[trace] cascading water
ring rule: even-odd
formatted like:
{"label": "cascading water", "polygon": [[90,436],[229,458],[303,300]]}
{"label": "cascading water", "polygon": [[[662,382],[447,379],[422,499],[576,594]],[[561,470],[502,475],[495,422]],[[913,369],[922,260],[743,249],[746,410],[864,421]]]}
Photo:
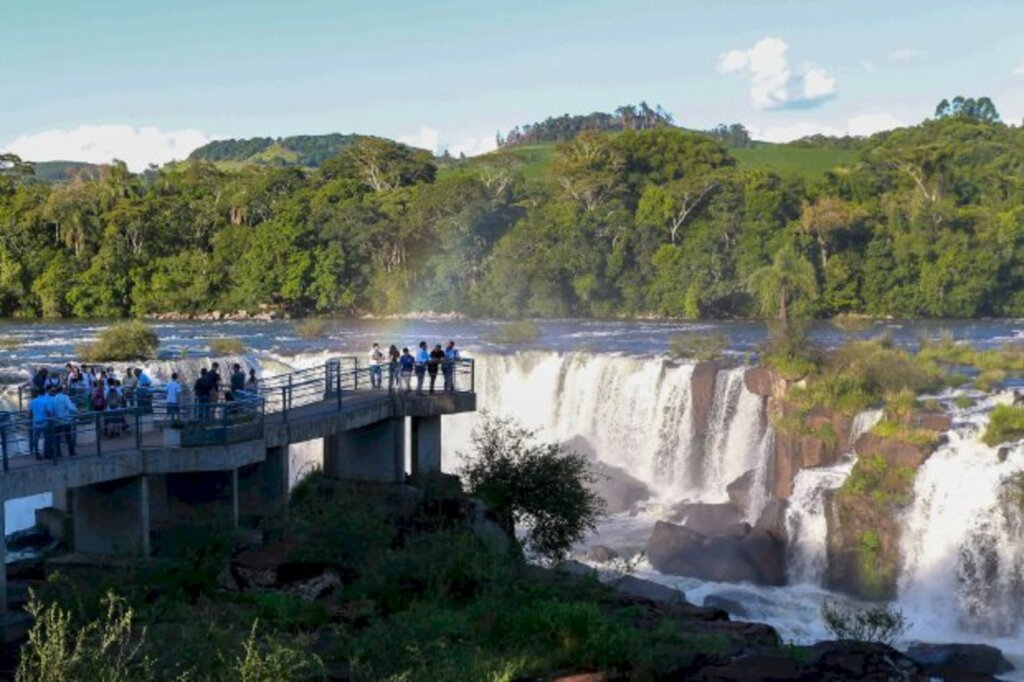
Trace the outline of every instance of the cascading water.
{"label": "cascading water", "polygon": [[[693,365],[662,359],[586,353],[521,353],[513,355],[489,355],[476,358],[478,403],[483,410],[515,418],[545,438],[566,441],[583,438],[602,461],[622,469],[649,486],[656,495],[672,502],[688,499],[712,502],[726,500],[725,486],[748,470],[760,468],[766,458],[767,439],[762,400],[744,387],[744,367],[719,371],[704,439],[699,438],[694,426]],[[446,462],[453,462],[457,451],[468,446],[469,434],[478,417],[472,414],[446,419]]]}
{"label": "cascading water", "polygon": [[914,637],[937,639],[972,636],[985,640],[1004,638],[1022,654],[1021,630],[1024,625],[1024,442],[1008,445],[1001,451],[983,444],[979,438],[988,420],[989,403],[958,415],[948,441],[920,467],[915,481],[914,502],[904,517],[901,544],[904,566],[899,586],[899,605],[915,617]]}

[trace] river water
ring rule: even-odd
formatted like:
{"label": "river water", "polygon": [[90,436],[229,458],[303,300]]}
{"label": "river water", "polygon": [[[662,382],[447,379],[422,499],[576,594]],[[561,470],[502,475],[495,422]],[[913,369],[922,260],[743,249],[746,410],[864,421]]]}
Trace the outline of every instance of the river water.
{"label": "river water", "polygon": [[[465,353],[477,359],[479,407],[492,413],[513,416],[545,437],[575,443],[647,487],[651,498],[630,512],[609,517],[585,546],[600,543],[625,551],[643,547],[654,524],[678,501],[726,501],[725,485],[747,471],[755,472],[750,517],[754,519],[766,499],[761,494],[773,438],[760,401],[744,388],[741,368],[720,371],[705,433],[692,433],[691,364],[670,360],[665,353],[673,337],[688,332],[727,334],[731,352],[749,361],[766,336],[764,325],[752,322],[690,323],[651,321],[543,321],[537,341],[518,348],[498,343],[499,322],[469,320],[346,320],[329,323],[327,337],[303,340],[292,322],[171,322],[154,324],[161,339],[161,359],[148,365],[157,380],[178,369],[188,382],[207,355],[211,338],[237,337],[253,350],[243,358],[266,375],[314,365],[336,354],[366,353],[371,343],[407,345],[455,340]],[[937,396],[955,420],[947,442],[918,472],[914,501],[901,520],[904,565],[897,602],[913,623],[907,639],[993,642],[1024,665],[1024,520],[1015,499],[1014,477],[1024,473],[1024,443],[1013,444],[1000,456],[978,440],[993,404],[1008,397],[975,395],[979,402],[967,410],[954,407],[955,392]],[[833,467],[803,470],[796,479],[785,522],[791,539],[788,558],[790,585],[782,588],[716,584],[662,575],[642,561],[632,567],[638,575],[683,589],[695,604],[711,593],[741,600],[753,619],[773,623],[786,639],[803,643],[827,636],[818,613],[822,599],[838,597],[823,589],[825,528],[822,494],[843,484],[855,460],[851,457]],[[26,379],[33,364],[61,365],[74,355],[74,346],[94,338],[102,322],[3,323],[0,336],[19,340],[21,346],[0,352],[0,380],[9,384]],[[935,337],[944,331],[984,349],[1024,341],[1024,320],[879,322],[856,336],[889,335],[896,344],[914,348],[923,336]],[[478,414],[445,418],[445,468],[456,469]],[[47,503],[46,497],[8,502],[7,533],[31,524],[33,507]],[[824,346],[835,346],[850,336],[825,322],[810,326],[810,337]],[[319,444],[293,447],[293,472],[319,460]],[[878,414],[865,413],[858,418],[859,429],[868,429]]]}

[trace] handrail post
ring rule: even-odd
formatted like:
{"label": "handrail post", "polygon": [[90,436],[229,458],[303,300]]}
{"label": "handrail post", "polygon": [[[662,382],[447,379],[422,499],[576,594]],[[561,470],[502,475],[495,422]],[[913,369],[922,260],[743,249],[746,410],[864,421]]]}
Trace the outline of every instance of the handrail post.
{"label": "handrail post", "polygon": [[354,390],[358,390],[359,386],[359,381],[358,383],[359,375],[359,361],[357,356],[354,360],[354,370],[353,374],[354,382]]}
{"label": "handrail post", "polygon": [[284,420],[287,421],[288,412],[287,405],[287,387],[281,386],[281,396],[282,412],[284,416]]}
{"label": "handrail post", "polygon": [[469,359],[470,375],[470,380],[471,392],[475,392],[475,360],[472,358]]}
{"label": "handrail post", "polygon": [[0,446],[2,446],[3,466],[3,471],[6,472],[9,470],[8,454],[8,426],[5,421],[0,427]]}

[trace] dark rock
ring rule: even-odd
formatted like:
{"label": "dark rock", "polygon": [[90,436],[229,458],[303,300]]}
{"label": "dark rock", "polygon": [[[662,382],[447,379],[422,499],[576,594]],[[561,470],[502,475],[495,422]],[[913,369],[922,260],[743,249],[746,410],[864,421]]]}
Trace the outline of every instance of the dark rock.
{"label": "dark rock", "polygon": [[1014,666],[1009,662],[998,648],[983,644],[938,644],[916,643],[908,648],[906,655],[920,664],[924,669],[925,673],[933,676],[947,678],[961,678],[972,675],[981,676],[998,675],[1013,670]]}
{"label": "dark rock", "polygon": [[786,510],[788,506],[788,500],[772,499],[767,502],[753,529],[763,531],[768,533],[780,543],[785,544],[788,540],[788,535],[786,527]]}
{"label": "dark rock", "polygon": [[661,603],[680,603],[685,602],[685,594],[681,591],[654,582],[641,579],[631,575],[627,575],[609,584],[618,592],[649,601]]}
{"label": "dark rock", "polygon": [[744,513],[748,510],[750,503],[750,494],[756,473],[752,468],[727,485],[726,490],[731,504]]}
{"label": "dark rock", "polygon": [[320,575],[294,584],[289,587],[289,591],[295,594],[304,600],[310,602],[315,601],[339,589],[342,585],[339,575],[333,570],[328,570]]}
{"label": "dark rock", "polygon": [[743,536],[733,535],[707,536],[687,527],[660,521],[656,525],[645,550],[652,566],[663,573],[693,577],[718,582],[751,582],[760,584],[779,585],[785,582],[784,547],[765,531],[750,532]]}
{"label": "dark rock", "polygon": [[588,550],[587,557],[588,559],[597,563],[607,563],[619,557],[619,554],[615,550],[604,545],[595,545]]}
{"label": "dark rock", "polygon": [[601,461],[593,447],[585,438],[577,436],[565,441],[566,447],[586,455],[590,458],[591,470],[595,479],[587,485],[605,501],[608,513],[615,514],[632,511],[642,502],[651,498],[651,491],[645,483],[629,474],[626,470]]}
{"label": "dark rock", "polygon": [[744,382],[748,391],[757,395],[767,397],[773,394],[774,379],[771,370],[765,367],[753,367],[746,370],[744,377]]}
{"label": "dark rock", "polygon": [[673,507],[671,519],[699,533],[706,535],[724,534],[730,529],[735,530],[736,525],[744,522],[742,514],[732,503],[683,503]]}
{"label": "dark rock", "polygon": [[1009,446],[1003,446],[997,449],[997,458],[1000,463],[1005,462],[1009,455],[1010,450]]}
{"label": "dark rock", "polygon": [[710,414],[714,404],[716,382],[718,373],[721,367],[718,362],[699,362],[694,368],[691,378],[691,398],[693,426],[693,432],[697,438],[703,440],[707,434]]}
{"label": "dark rock", "polygon": [[784,585],[786,581],[786,573],[785,550],[784,545],[777,540],[767,531],[759,530],[753,530],[742,538],[740,545],[742,554],[748,564],[753,570],[756,576],[753,582],[764,585]]}
{"label": "dark rock", "polygon": [[929,430],[941,433],[948,431],[952,426],[952,420],[950,416],[944,413],[932,412],[917,412],[911,418],[911,425],[915,427]]}
{"label": "dark rock", "polygon": [[926,460],[931,453],[931,448],[918,446],[896,439],[881,437],[870,432],[860,435],[854,447],[859,456],[882,456],[889,466],[917,468]]}
{"label": "dark rock", "polygon": [[744,618],[749,617],[749,613],[745,607],[739,602],[731,598],[716,594],[706,595],[703,601],[703,606],[713,608],[718,608],[726,611],[732,616]]}
{"label": "dark rock", "polygon": [[565,560],[556,565],[555,570],[566,575],[577,577],[596,577],[597,573],[594,568],[578,561],[572,560]]}
{"label": "dark rock", "polygon": [[773,400],[769,403],[774,417],[794,417],[802,420],[807,429],[813,429],[813,433],[807,433],[805,429],[776,429],[772,465],[768,478],[771,495],[776,498],[787,499],[791,494],[795,476],[801,469],[835,464],[847,450],[853,420],[842,414],[817,406],[805,414],[784,402]]}

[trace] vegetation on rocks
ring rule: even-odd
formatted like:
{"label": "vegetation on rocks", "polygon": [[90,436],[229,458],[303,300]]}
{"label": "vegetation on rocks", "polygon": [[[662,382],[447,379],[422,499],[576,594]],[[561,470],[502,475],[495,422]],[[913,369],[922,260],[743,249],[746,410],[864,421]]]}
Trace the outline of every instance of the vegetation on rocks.
{"label": "vegetation on rocks", "polygon": [[982,437],[983,442],[993,447],[1001,443],[1018,440],[1024,437],[1024,406],[997,405],[992,411],[987,428]]}
{"label": "vegetation on rocks", "polygon": [[821,614],[827,629],[839,640],[879,643],[890,646],[903,635],[911,624],[901,610],[886,606],[869,606],[861,607],[843,604],[827,599],[821,606]]}
{"label": "vegetation on rocks", "polygon": [[525,320],[510,322],[498,326],[495,333],[487,338],[489,342],[497,344],[512,345],[517,345],[533,343],[540,337],[540,331],[539,327],[536,323]]}
{"label": "vegetation on rocks", "polygon": [[708,334],[692,333],[674,337],[670,342],[669,352],[673,357],[686,360],[709,361],[720,359],[730,346],[730,340],[727,334]]}
{"label": "vegetation on rocks", "polygon": [[99,362],[145,360],[154,358],[160,343],[157,333],[142,321],[134,320],[109,326],[100,332],[96,341],[79,346],[77,350],[82,360],[89,362]]}
{"label": "vegetation on rocks", "polygon": [[298,336],[302,338],[309,339],[321,338],[327,335],[329,326],[326,320],[319,318],[309,318],[300,321],[295,324],[295,330]]}
{"label": "vegetation on rocks", "polygon": [[221,337],[221,338],[212,339],[209,344],[210,353],[217,355],[239,355],[245,353],[247,349],[246,343],[236,338]]}

